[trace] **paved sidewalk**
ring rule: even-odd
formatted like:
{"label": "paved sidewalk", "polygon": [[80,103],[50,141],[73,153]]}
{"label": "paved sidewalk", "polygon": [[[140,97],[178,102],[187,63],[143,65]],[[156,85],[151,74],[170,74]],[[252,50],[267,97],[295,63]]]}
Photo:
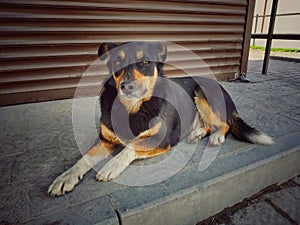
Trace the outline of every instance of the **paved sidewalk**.
{"label": "paved sidewalk", "polygon": [[[185,167],[176,173],[170,178],[159,183],[145,186],[131,186],[114,182],[100,183],[95,180],[95,172],[91,171],[71,194],[57,198],[50,198],[45,191],[55,177],[75,163],[81,155],[79,148],[88,148],[95,142],[95,134],[88,131],[95,129],[95,119],[87,120],[88,108],[92,105],[97,118],[96,98],[85,98],[83,103],[80,117],[75,130],[72,120],[72,100],[56,101],[4,107],[0,108],[0,218],[0,224],[46,224],[50,225],[73,224],[119,224],[120,220],[124,224],[194,224],[256,193],[263,188],[280,181],[285,181],[300,173],[300,88],[300,64],[275,60],[270,61],[268,76],[260,75],[262,60],[255,60],[250,62],[248,77],[253,83],[221,82],[234,99],[243,118],[250,124],[268,133],[276,139],[274,146],[258,146],[238,141],[230,135],[218,153],[216,159],[206,168],[205,162],[201,161],[205,152],[207,138],[196,146],[182,143],[178,151],[178,155],[188,153],[190,149],[197,148]],[[296,210],[299,205],[299,179],[297,178],[294,185],[268,194],[268,200],[262,199],[235,213],[229,222],[223,221],[223,224],[257,224],[254,219],[262,217],[265,224],[290,224],[294,221],[299,224],[299,215]],[[155,163],[164,160],[164,156],[137,162],[136,166]],[[278,213],[279,209],[288,214],[292,221]],[[76,130],[82,131],[75,137]]]}
{"label": "paved sidewalk", "polygon": [[[198,223],[197,225],[240,225],[265,224],[286,225],[290,224],[295,225],[300,224],[300,177],[298,176],[284,183],[272,185],[249,198],[247,198],[233,206],[225,209],[221,212],[206,219]],[[256,82],[258,77],[274,80],[283,81],[281,86],[288,86],[286,81],[287,77],[282,75],[287,73],[291,69],[290,65],[295,66],[293,72],[297,77],[292,83],[297,86],[300,86],[299,78],[300,72],[300,63],[296,64],[291,61],[289,62],[271,60],[270,70],[269,75],[264,76],[259,74],[259,72],[262,68],[261,64],[264,56],[264,52],[257,50],[250,50],[250,60],[248,76],[251,82]],[[292,53],[272,52],[271,56],[283,57],[287,59],[300,59],[300,53]],[[287,113],[288,116],[292,116],[299,121],[300,117],[299,105],[300,103],[300,97],[298,92],[298,101],[292,101],[295,107],[296,114],[291,113]],[[280,76],[273,77],[274,73]],[[280,100],[280,105],[283,103]],[[293,76],[289,77],[293,79]]]}
{"label": "paved sidewalk", "polygon": [[268,224],[277,225],[295,225],[300,224],[299,208],[300,204],[300,177],[296,177],[282,184],[276,184],[272,185],[251,197],[245,199],[241,202],[231,207],[227,208],[221,212],[202,221],[196,225],[258,225]]}

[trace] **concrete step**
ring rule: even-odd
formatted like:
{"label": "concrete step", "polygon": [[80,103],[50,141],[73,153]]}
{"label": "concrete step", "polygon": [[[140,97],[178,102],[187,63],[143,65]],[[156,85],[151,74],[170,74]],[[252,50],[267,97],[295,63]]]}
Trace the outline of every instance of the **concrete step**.
{"label": "concrete step", "polygon": [[[277,139],[274,145],[270,146],[262,146],[245,144],[230,137],[222,148],[218,150],[218,154],[211,162],[210,166],[204,165],[211,159],[202,160],[205,154],[206,140],[198,145],[192,157],[186,166],[180,171],[170,178],[157,184],[140,187],[134,187],[130,186],[124,189],[114,191],[110,196],[116,211],[120,218],[123,224],[173,224],[195,224],[200,221],[223,210],[225,208],[231,206],[245,198],[249,197],[264,188],[272,184],[284,181],[300,173],[300,166],[299,162],[300,154],[300,131]],[[178,148],[190,151],[194,146],[181,143]],[[124,182],[124,178],[129,174],[125,172],[117,182]],[[106,224],[110,221],[102,221],[97,224]]]}
{"label": "concrete step", "polygon": [[[95,171],[91,171],[73,191],[65,196],[53,199],[46,194],[47,189],[55,177],[75,163],[81,155],[78,144],[82,140],[85,150],[95,139],[84,129],[85,134],[75,141],[72,131],[74,125],[70,116],[72,112],[72,100],[61,101],[5,107],[1,108],[0,117],[2,125],[0,147],[1,152],[0,163],[1,177],[0,181],[1,223],[12,224],[106,224],[175,224],[194,224],[256,193],[260,190],[274,183],[284,181],[300,173],[299,153],[300,149],[300,132],[296,117],[287,116],[282,121],[275,110],[271,116],[266,112],[248,113],[253,125],[257,121],[263,121],[260,127],[265,127],[267,132],[277,137],[275,144],[271,146],[258,146],[239,141],[229,135],[224,145],[218,149],[207,146],[207,138],[203,140],[197,145],[190,145],[181,143],[169,153],[162,156],[136,162],[122,174],[119,178],[112,182],[100,183],[95,180]],[[253,115],[264,115],[263,119],[258,120]],[[81,123],[86,124],[85,117],[81,117]],[[270,117],[278,123],[276,127]],[[95,103],[95,98],[90,100]]]}

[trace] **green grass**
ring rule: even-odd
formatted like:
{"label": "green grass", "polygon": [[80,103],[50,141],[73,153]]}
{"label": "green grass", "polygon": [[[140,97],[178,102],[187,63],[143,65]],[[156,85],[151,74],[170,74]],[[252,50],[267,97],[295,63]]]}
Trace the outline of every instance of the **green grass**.
{"label": "green grass", "polygon": [[[296,53],[300,52],[300,49],[296,48],[271,48],[271,51],[284,52],[296,52]],[[261,46],[250,46],[251,49],[263,50],[264,52],[265,48],[266,47]]]}

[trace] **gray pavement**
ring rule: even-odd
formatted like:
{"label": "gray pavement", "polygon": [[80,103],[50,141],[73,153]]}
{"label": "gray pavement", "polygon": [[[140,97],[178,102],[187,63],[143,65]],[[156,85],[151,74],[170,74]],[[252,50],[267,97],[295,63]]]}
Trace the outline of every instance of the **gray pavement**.
{"label": "gray pavement", "polygon": [[284,183],[280,184],[275,184],[263,190],[251,197],[245,199],[241,202],[235,205],[225,209],[221,212],[206,219],[198,223],[197,225],[219,225],[223,224],[230,225],[256,225],[263,224],[288,225],[290,224],[295,225],[300,224],[299,208],[300,204],[300,188],[299,177],[295,177]]}
{"label": "gray pavement", "polygon": [[[291,224],[295,225],[300,224],[300,177],[298,176],[283,183],[275,184],[268,187],[255,194],[249,198],[247,198],[233,206],[227,208],[217,214],[213,215],[197,224],[198,225],[240,225],[267,224],[284,225]],[[250,53],[250,63],[248,76],[252,82],[256,83],[258,77],[275,80],[283,81],[282,85],[287,86],[287,83],[285,82],[286,76],[281,76],[281,73],[286,75],[290,68],[289,65],[298,65],[294,63],[300,58],[300,53],[288,53],[272,52],[273,59],[277,60],[271,60],[270,74],[264,77],[259,75],[262,61],[264,55],[262,51],[256,50],[252,50]],[[292,116],[299,121],[299,106],[300,99],[298,95],[298,100],[296,101],[291,100],[291,104],[295,104],[295,109],[298,113],[294,114],[292,109],[287,115]],[[291,72],[299,76],[299,66]],[[299,78],[294,80],[294,85],[299,86]],[[288,62],[278,61],[278,59],[283,59]],[[273,77],[274,74],[279,74],[279,77]],[[259,78],[258,82],[262,82]]]}
{"label": "gray pavement", "polygon": [[[196,145],[188,145],[182,142],[175,151],[175,157],[189,154],[194,151],[187,163],[171,177],[160,182],[143,186],[136,186],[125,179],[132,173],[125,171],[117,182],[98,183],[95,179],[95,171],[91,171],[70,194],[57,198],[50,198],[45,191],[55,177],[75,163],[83,151],[94,144],[96,123],[98,114],[96,98],[85,98],[80,100],[80,108],[75,117],[73,100],[65,100],[4,107],[0,107],[0,120],[1,124],[0,137],[0,224],[120,224],[164,224],[194,224],[223,210],[275,183],[285,181],[300,174],[300,118],[299,63],[274,60],[270,61],[268,76],[260,75],[262,60],[250,61],[248,77],[252,83],[221,82],[233,97],[242,116],[248,123],[268,133],[276,139],[274,146],[257,146],[235,140],[230,134],[221,149],[207,149],[207,138]],[[268,200],[261,200],[235,212],[225,224],[288,224],[299,223],[299,177],[293,185],[268,194]],[[167,155],[135,163],[136,168],[148,165],[154,165],[172,156]],[[288,214],[289,218],[279,213],[279,209]],[[261,218],[260,222],[254,218]]]}

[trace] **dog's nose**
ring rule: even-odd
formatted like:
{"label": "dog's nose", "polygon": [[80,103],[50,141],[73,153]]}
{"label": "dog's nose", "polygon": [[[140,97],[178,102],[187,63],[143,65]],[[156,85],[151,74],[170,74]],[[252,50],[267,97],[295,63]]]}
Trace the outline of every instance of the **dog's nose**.
{"label": "dog's nose", "polygon": [[125,94],[129,94],[134,91],[135,87],[135,83],[133,82],[125,81],[121,83],[121,89]]}

